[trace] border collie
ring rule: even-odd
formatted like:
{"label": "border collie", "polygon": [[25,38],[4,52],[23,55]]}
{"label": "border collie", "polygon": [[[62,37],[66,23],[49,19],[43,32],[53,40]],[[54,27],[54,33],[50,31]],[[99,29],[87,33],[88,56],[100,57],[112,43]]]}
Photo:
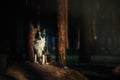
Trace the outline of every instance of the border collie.
{"label": "border collie", "polygon": [[35,33],[35,37],[34,44],[35,58],[34,61],[37,63],[46,64],[47,60],[47,54],[49,53],[46,53],[45,48],[45,42],[46,44],[45,37],[45,28],[42,32],[39,30],[38,29]]}

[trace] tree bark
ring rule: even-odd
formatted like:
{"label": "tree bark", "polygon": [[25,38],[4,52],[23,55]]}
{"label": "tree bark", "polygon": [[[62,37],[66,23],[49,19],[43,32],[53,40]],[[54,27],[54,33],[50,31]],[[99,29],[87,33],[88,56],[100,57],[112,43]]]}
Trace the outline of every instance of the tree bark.
{"label": "tree bark", "polygon": [[28,50],[28,59],[31,61],[35,60],[34,59],[34,46],[33,48],[34,44],[34,38],[35,36],[34,31],[34,27],[30,22],[28,33],[28,44],[27,48]]}
{"label": "tree bark", "polygon": [[64,13],[65,19],[65,40],[66,44],[64,45],[66,45],[66,49],[70,48],[69,47],[68,42],[68,0],[65,0],[64,6],[66,7],[64,7],[65,15]]}
{"label": "tree bark", "polygon": [[78,25],[78,39],[77,48],[80,49],[80,27]]}
{"label": "tree bark", "polygon": [[57,16],[58,21],[57,22],[58,26],[57,29],[58,27],[57,36],[57,47],[58,53],[56,54],[58,54],[57,58],[58,56],[57,62],[60,64],[65,66],[66,64],[66,38],[65,38],[67,33],[64,31],[66,31],[67,23],[67,16],[66,18],[67,14],[66,15],[67,11],[66,12],[67,8],[66,10],[67,4],[67,0],[58,0],[58,18]]}

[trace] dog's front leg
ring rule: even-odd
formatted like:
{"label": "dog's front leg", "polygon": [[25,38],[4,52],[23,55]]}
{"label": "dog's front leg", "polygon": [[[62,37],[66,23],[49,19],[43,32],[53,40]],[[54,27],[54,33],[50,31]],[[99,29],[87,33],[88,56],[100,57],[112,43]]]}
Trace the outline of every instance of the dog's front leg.
{"label": "dog's front leg", "polygon": [[43,53],[42,57],[43,55],[42,60],[42,64],[45,64],[46,60],[46,57]]}
{"label": "dog's front leg", "polygon": [[35,57],[34,60],[35,63],[38,63],[37,58],[37,54],[35,54],[34,57]]}
{"label": "dog's front leg", "polygon": [[39,59],[37,59],[40,64],[42,64],[42,58],[40,50],[37,55],[37,58]]}

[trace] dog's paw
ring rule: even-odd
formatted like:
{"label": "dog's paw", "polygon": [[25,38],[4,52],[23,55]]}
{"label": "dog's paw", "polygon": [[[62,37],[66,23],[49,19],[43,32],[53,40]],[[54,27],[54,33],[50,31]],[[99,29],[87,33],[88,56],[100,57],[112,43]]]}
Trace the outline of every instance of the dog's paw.
{"label": "dog's paw", "polygon": [[36,63],[40,63],[38,61],[34,61]]}
{"label": "dog's paw", "polygon": [[44,64],[48,65],[51,64],[47,62]]}

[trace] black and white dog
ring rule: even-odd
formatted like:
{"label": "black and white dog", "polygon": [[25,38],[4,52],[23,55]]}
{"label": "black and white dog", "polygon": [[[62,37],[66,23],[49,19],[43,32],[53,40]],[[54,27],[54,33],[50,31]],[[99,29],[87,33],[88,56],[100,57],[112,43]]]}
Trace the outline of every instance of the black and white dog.
{"label": "black and white dog", "polygon": [[47,60],[48,50],[47,52],[46,47],[45,34],[45,29],[41,32],[40,30],[36,30],[35,33],[34,47],[35,55],[35,59],[34,60],[36,63],[47,64]]}

